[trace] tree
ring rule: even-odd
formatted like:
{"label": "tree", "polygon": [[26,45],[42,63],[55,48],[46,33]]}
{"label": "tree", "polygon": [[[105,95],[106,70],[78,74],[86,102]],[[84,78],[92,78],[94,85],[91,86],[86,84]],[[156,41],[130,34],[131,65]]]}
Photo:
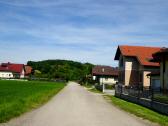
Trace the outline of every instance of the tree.
{"label": "tree", "polygon": [[91,73],[92,68],[94,65],[89,63],[85,63],[85,64],[78,62],[66,60],[47,60],[43,61],[39,61],[37,62],[32,61],[28,61],[27,65],[32,66],[33,69],[38,70],[41,72],[41,75],[36,73],[36,75],[41,77],[50,78],[56,79],[56,78],[68,80],[80,80],[84,78]]}

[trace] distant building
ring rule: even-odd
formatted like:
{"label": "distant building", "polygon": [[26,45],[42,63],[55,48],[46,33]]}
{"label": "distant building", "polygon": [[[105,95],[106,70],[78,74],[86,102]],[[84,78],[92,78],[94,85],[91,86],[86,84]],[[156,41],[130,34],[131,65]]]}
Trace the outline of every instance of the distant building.
{"label": "distant building", "polygon": [[140,86],[148,88],[150,85],[150,77],[148,76],[146,76],[152,72],[155,72],[159,70],[160,68],[160,67],[159,63],[150,62],[149,60],[152,56],[152,54],[157,52],[162,48],[152,47],[134,46],[119,46],[116,53],[115,58],[115,60],[119,60],[119,83],[124,85],[127,86]]}
{"label": "distant building", "polygon": [[25,65],[25,77],[29,77],[31,75],[33,70],[31,66]]}
{"label": "distant building", "polygon": [[24,64],[17,64],[11,63],[7,62],[9,63],[2,63],[0,66],[0,78],[4,78],[5,79],[10,78],[8,79],[13,78],[14,78],[18,79],[26,77],[25,76],[25,69]]}
{"label": "distant building", "polygon": [[118,81],[118,70],[119,69],[108,66],[95,66],[92,70],[92,74],[93,80],[97,81],[100,85],[104,84],[108,84],[112,85],[117,83]]}

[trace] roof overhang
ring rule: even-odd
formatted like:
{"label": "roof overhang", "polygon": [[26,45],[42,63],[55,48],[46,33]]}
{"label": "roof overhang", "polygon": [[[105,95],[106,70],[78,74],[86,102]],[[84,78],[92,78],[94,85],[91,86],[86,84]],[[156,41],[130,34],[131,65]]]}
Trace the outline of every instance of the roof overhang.
{"label": "roof overhang", "polygon": [[147,76],[160,76],[160,72],[155,72],[147,74]]}

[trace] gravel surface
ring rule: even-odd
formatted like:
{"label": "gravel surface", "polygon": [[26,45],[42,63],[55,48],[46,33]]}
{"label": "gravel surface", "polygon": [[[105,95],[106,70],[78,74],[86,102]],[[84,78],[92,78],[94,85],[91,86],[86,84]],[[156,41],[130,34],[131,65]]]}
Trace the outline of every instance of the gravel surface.
{"label": "gravel surface", "polygon": [[70,82],[65,88],[48,102],[48,103],[37,109],[27,113],[17,118],[13,119],[7,123],[3,124],[0,125],[1,126],[152,126],[153,124],[147,121],[145,121],[132,115],[125,112],[117,108],[105,100],[102,96],[102,95],[90,92],[85,89],[76,83],[72,82]]}

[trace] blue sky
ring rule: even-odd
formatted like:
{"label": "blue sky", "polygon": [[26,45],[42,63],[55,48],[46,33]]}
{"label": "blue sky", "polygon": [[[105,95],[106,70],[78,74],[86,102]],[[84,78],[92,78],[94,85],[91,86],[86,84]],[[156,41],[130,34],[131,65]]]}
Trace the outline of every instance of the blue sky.
{"label": "blue sky", "polygon": [[164,47],[168,46],[168,0],[0,0],[0,55],[0,62],[9,62],[26,63],[29,59],[34,61],[49,59],[67,59],[84,62],[89,62],[97,64],[116,66],[117,64],[113,59],[118,45],[132,45],[155,46],[159,46]]}

